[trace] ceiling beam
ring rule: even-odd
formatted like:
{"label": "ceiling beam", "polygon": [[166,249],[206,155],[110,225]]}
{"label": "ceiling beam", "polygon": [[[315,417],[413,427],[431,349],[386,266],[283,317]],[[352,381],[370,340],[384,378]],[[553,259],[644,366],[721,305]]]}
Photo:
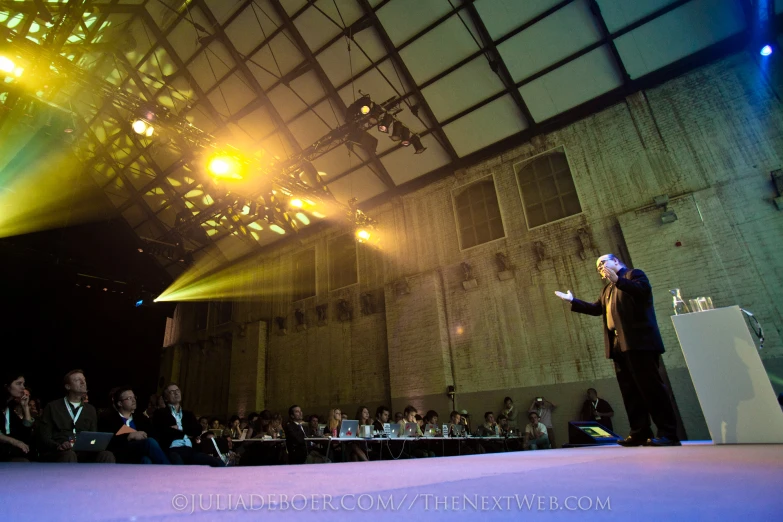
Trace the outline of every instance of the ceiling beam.
{"label": "ceiling beam", "polygon": [[466,7],[467,12],[478,31],[485,51],[485,55],[489,63],[489,68],[498,76],[518,108],[527,126],[531,127],[535,125],[535,121],[528,108],[518,89],[514,88],[514,81],[502,57],[494,43],[489,33],[472,0],[468,0]]}
{"label": "ceiling beam", "polygon": [[381,40],[387,53],[392,61],[395,67],[410,86],[417,99],[417,102],[434,129],[433,134],[442,147],[446,150],[452,161],[456,161],[459,157],[456,151],[447,136],[438,120],[432,111],[422,93],[403,60],[401,58],[391,39],[378,18],[376,13],[373,9],[368,0],[357,0],[362,8],[366,16],[370,17],[374,28]]}
{"label": "ceiling beam", "polygon": [[[270,0],[279,17],[283,20],[285,26],[292,35],[300,51],[304,56],[317,76],[328,98],[337,108],[341,114],[344,122],[347,122],[347,107],[345,103],[308,46],[298,29],[293,22],[280,2],[280,0]],[[394,188],[396,185],[383,164],[378,158],[374,150],[366,150],[370,157],[369,165],[374,174],[378,177],[385,186],[390,189]]]}
{"label": "ceiling beam", "polygon": [[629,86],[631,79],[626,68],[604,18],[599,5],[596,0],[588,0],[590,10],[598,27],[604,41],[607,41],[616,66],[620,74],[624,86]]}

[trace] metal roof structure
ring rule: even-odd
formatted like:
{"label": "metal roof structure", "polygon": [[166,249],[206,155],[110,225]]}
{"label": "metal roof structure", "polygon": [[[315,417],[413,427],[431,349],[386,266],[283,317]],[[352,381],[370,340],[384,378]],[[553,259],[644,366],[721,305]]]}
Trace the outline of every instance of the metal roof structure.
{"label": "metal roof structure", "polygon": [[[232,214],[228,206],[215,206],[225,195],[204,177],[203,152],[232,146],[249,160],[259,184],[275,170],[345,124],[354,102],[364,93],[421,139],[425,151],[420,154],[372,128],[367,133],[378,140],[376,149],[343,142],[312,159],[319,180],[338,201],[376,202],[603,108],[630,94],[745,46],[759,22],[760,3],[770,7],[769,18],[783,12],[783,0],[571,0],[100,0],[52,1],[0,1],[0,21],[6,41],[38,48],[61,80],[42,86],[35,96],[65,108],[75,115],[74,137],[82,159],[117,210],[140,237],[167,245],[180,240],[197,256],[214,244],[230,260],[282,238],[257,216]],[[147,113],[163,130],[149,138],[133,133],[131,121]],[[165,263],[175,277],[185,266],[176,259]],[[9,92],[0,95],[5,106],[20,98]]]}

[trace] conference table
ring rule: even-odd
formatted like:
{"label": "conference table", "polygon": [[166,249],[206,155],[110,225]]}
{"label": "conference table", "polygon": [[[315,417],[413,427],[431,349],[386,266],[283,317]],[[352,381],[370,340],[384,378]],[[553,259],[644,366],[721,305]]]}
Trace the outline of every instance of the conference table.
{"label": "conference table", "polygon": [[[450,454],[460,455],[467,450],[471,453],[475,453],[474,447],[481,444],[485,449],[492,449],[496,451],[521,451],[523,447],[523,437],[516,436],[502,437],[460,436],[454,437],[432,436],[400,437],[391,437],[382,436],[373,438],[353,437],[306,437],[305,441],[312,447],[326,448],[324,453],[327,459],[333,446],[339,445],[342,450],[346,444],[355,443],[363,445],[365,453],[369,455],[371,449],[377,449],[380,461],[387,457],[395,460],[401,458],[404,454],[406,446],[431,450],[433,444],[439,446],[441,456],[447,456],[447,449],[451,450]],[[233,444],[258,444],[273,445],[285,443],[285,438],[251,438],[253,439],[235,440]]]}

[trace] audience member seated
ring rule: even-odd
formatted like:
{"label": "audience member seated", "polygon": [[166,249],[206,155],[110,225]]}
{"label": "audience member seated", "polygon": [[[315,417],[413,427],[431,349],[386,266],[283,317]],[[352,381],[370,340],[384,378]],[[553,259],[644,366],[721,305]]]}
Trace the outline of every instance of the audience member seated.
{"label": "audience member seated", "polygon": [[509,424],[509,422],[505,414],[500,414],[497,418],[498,428],[499,426],[499,432],[501,436],[508,436],[511,434],[510,431],[512,429]]}
{"label": "audience member seated", "polygon": [[464,425],[462,423],[461,414],[456,410],[451,412],[450,416],[450,420],[448,426],[448,434],[443,435],[452,437],[465,435],[464,429]]}
{"label": "audience member seated", "polygon": [[555,448],[555,435],[552,422],[552,412],[557,406],[557,405],[543,397],[538,397],[533,402],[528,412],[534,412],[538,415],[540,422],[545,426],[548,433],[549,442],[551,447]]}
{"label": "audience member seated", "polygon": [[247,425],[248,433],[246,438],[252,438],[255,434],[255,430],[256,422],[259,416],[259,414],[255,412],[250,412],[247,417]]}
{"label": "audience member seated", "polygon": [[202,436],[205,433],[209,432],[209,419],[203,416],[198,419],[201,428],[201,432]]}
{"label": "audience member seated", "polygon": [[306,440],[305,442],[306,434],[305,429],[302,423],[303,416],[301,408],[297,405],[294,405],[289,408],[289,419],[284,427],[284,431],[289,464],[304,464],[308,454]]}
{"label": "audience member seated", "polygon": [[[30,414],[33,420],[34,421],[39,418],[41,411],[40,400],[31,397],[29,400],[29,404]],[[24,416],[20,417],[24,419]]]}
{"label": "audience member seated", "polygon": [[195,450],[193,442],[201,435],[201,427],[193,413],[182,408],[182,395],[178,385],[172,383],[163,390],[163,398],[168,407],[157,409],[152,419],[156,434],[159,438],[161,447],[166,448],[168,452],[168,457],[172,464],[207,465],[214,467],[220,467],[224,465],[223,461],[210,455]]}
{"label": "audience member seated", "polygon": [[[150,436],[152,429],[151,421],[144,415],[133,415],[136,408],[136,398],[131,388],[121,387],[114,390],[112,394],[112,407],[99,417],[98,424],[99,431],[112,433],[116,434],[111,440],[107,449],[113,453],[119,463],[170,464],[170,462],[156,440]],[[120,430],[126,433],[118,434]]]}
{"label": "audience member seated", "polygon": [[282,416],[278,413],[274,413],[272,417],[268,426],[267,434],[271,437],[276,439],[283,438],[283,433]]}
{"label": "audience member seated", "polygon": [[46,405],[37,428],[38,440],[41,460],[55,462],[86,462],[115,463],[115,457],[110,451],[88,452],[75,452],[71,447],[81,431],[97,432],[97,413],[95,407],[82,401],[87,393],[86,378],[81,370],[72,370],[66,374],[63,381],[67,394],[62,400],[55,400]]}
{"label": "audience member seated", "polygon": [[223,426],[218,418],[213,418],[210,422],[210,429],[213,430],[221,430],[221,431],[225,429],[225,426]]}
{"label": "audience member seated", "polygon": [[534,412],[530,412],[528,418],[530,422],[525,429],[525,449],[533,450],[550,449],[551,447],[550,441],[548,435],[547,427],[542,423],[540,421],[538,414]]}
{"label": "audience member seated", "polygon": [[508,425],[512,428],[517,428],[517,422],[518,410],[514,407],[513,400],[509,397],[504,397],[504,407],[501,413],[508,419]]}
{"label": "audience member seated", "polygon": [[359,422],[359,426],[368,425],[373,425],[373,421],[370,415],[369,409],[364,406],[360,406],[357,411],[356,418]]}
{"label": "audience member seated", "polygon": [[423,419],[424,423],[424,427],[430,424],[434,425],[436,428],[436,434],[441,436],[441,427],[438,423],[439,417],[437,412],[433,410],[428,410]]}
{"label": "audience member seated", "polygon": [[158,407],[158,403],[159,397],[157,394],[151,394],[148,400],[147,406],[143,413],[145,417],[151,420],[153,415],[155,411]]}
{"label": "audience member seated", "polygon": [[396,412],[394,415],[394,422],[398,424],[403,420],[403,413],[401,412]]}
{"label": "audience member seated", "polygon": [[[417,421],[417,418],[422,419],[419,415],[418,417],[416,408],[409,404],[404,410],[403,414],[404,419],[399,422],[404,428],[406,424],[411,423],[416,424],[416,436],[419,437],[424,436],[420,425]],[[409,451],[410,456],[417,458],[435,457],[436,456],[432,451],[419,447],[415,447]]]}
{"label": "audience member seated", "polygon": [[[2,434],[0,434],[0,462],[28,462],[32,456],[30,448],[32,435],[31,427],[33,423],[33,417],[31,412],[29,394],[25,394],[25,377],[17,373],[10,373],[4,376],[3,381],[6,408],[3,412],[2,427]],[[22,409],[23,418],[18,417],[15,411],[17,405]]]}
{"label": "audience member seated", "polygon": [[324,436],[319,426],[319,419],[318,415],[313,414],[308,417],[308,423],[305,429],[306,436],[309,438],[318,438]]}
{"label": "audience member seated", "polygon": [[380,433],[384,433],[384,424],[389,423],[390,409],[384,406],[379,406],[376,410],[375,415],[375,419],[373,423],[374,429]]}
{"label": "audience member seated", "polygon": [[326,427],[325,434],[334,437],[338,436],[340,430],[342,419],[342,411],[338,408],[330,410]]}
{"label": "audience member seated", "polygon": [[607,401],[598,397],[597,391],[593,388],[588,388],[587,393],[588,398],[584,403],[581,416],[581,421],[594,421],[598,422],[610,431],[613,431],[612,417],[614,416],[614,411]]}
{"label": "audience member seated", "polygon": [[212,431],[206,431],[198,440],[196,449],[200,452],[220,460],[226,465],[233,465],[237,464],[238,456],[233,450],[230,438],[222,437],[217,437]]}
{"label": "audience member seated", "polygon": [[477,430],[477,435],[481,437],[485,437],[500,436],[500,431],[498,426],[495,420],[493,412],[486,412],[484,416],[485,421],[484,424],[480,425]]}
{"label": "audience member seated", "polygon": [[241,433],[240,424],[241,420],[239,416],[235,415],[229,419],[227,428],[230,432],[230,436],[234,439],[238,439],[241,438]]}

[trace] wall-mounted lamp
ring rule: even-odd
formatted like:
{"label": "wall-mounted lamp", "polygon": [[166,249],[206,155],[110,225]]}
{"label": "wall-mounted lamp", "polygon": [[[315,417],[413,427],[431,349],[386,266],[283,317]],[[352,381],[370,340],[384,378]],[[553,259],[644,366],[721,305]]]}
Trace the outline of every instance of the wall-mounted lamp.
{"label": "wall-mounted lamp", "polygon": [[676,214],[673,210],[668,210],[669,199],[668,195],[661,195],[654,198],[654,203],[657,208],[663,208],[664,211],[661,215],[660,219],[662,224],[667,224],[672,223],[678,220],[678,216]]}

